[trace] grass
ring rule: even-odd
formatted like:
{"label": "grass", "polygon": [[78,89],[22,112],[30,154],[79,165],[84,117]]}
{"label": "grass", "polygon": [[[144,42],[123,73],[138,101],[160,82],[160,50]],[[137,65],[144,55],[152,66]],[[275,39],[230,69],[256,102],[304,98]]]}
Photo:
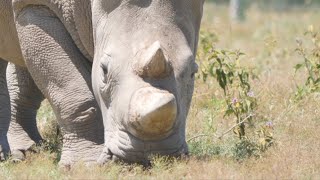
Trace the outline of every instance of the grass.
{"label": "grass", "polygon": [[[277,143],[269,149],[258,158],[254,157],[239,159],[239,154],[236,154],[235,137],[231,132],[221,139],[210,137],[198,137],[189,142],[191,158],[186,160],[169,159],[164,157],[153,158],[153,168],[145,169],[138,165],[132,165],[114,164],[103,167],[89,167],[79,164],[68,172],[58,168],[57,163],[58,153],[45,150],[35,154],[29,153],[26,161],[16,164],[8,162],[0,163],[0,179],[120,179],[216,179],[320,179],[320,142],[319,138],[320,120],[320,94],[312,94],[297,102],[293,100],[297,84],[303,84],[306,76],[303,71],[295,76],[293,66],[304,60],[295,53],[297,37],[304,39],[303,34],[309,25],[313,24],[317,28],[320,12],[316,10],[302,10],[296,9],[284,12],[262,12],[253,6],[249,11],[246,22],[239,24],[232,24],[228,21],[227,8],[223,6],[216,6],[206,3],[202,28],[204,31],[214,32],[218,38],[216,44],[217,48],[239,49],[246,53],[243,63],[256,69],[259,79],[252,82],[254,90],[258,96],[259,104],[258,111],[263,119],[274,122],[274,136]],[[188,119],[187,132],[187,139],[204,133],[209,134],[221,134],[233,125],[229,120],[223,118],[224,107],[222,98],[222,92],[217,84],[213,79],[204,84],[201,79],[197,79],[195,92]],[[48,138],[55,133],[55,119],[47,102],[43,102],[38,118],[41,133]],[[53,140],[49,142],[57,142]]]}

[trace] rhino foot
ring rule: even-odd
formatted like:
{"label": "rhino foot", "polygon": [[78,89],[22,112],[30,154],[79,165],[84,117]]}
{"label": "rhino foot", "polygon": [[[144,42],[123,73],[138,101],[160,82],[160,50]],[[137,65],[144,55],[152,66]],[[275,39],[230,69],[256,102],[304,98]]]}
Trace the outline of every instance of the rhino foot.
{"label": "rhino foot", "polygon": [[106,163],[112,162],[113,158],[113,156],[111,152],[107,149],[106,151],[105,148],[99,157],[97,161],[98,165],[102,166],[103,165],[108,164]]}
{"label": "rhino foot", "polygon": [[8,157],[10,152],[10,148],[8,143],[6,138],[5,140],[0,138],[0,162],[6,160]]}
{"label": "rhino foot", "polygon": [[15,163],[18,163],[24,161],[26,158],[25,151],[23,150],[13,150],[11,153],[11,161]]}
{"label": "rhino foot", "polygon": [[3,145],[0,145],[0,162],[3,161],[5,161],[7,159],[9,152],[6,150],[4,150],[6,149],[1,146]]}

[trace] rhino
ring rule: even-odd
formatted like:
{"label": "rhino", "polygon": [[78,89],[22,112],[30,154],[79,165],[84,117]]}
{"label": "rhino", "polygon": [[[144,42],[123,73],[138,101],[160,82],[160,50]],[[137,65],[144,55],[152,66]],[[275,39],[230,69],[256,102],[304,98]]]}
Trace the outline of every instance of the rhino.
{"label": "rhino", "polygon": [[63,135],[63,144],[60,165],[70,165],[79,161],[103,164],[115,160],[122,160],[128,162],[147,162],[152,155],[180,156],[189,152],[185,138],[186,120],[192,97],[194,86],[194,75],[197,71],[198,67],[195,61],[200,25],[203,11],[204,0],[0,0],[0,159],[4,160],[10,152],[12,156],[23,159],[26,151],[35,143],[41,143],[42,139],[37,129],[36,115],[42,101],[46,98],[52,107]]}

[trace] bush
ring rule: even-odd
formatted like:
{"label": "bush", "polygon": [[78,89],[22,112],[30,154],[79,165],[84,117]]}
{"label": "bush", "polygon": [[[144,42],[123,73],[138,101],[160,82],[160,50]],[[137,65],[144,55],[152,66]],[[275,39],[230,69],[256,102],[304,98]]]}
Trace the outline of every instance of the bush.
{"label": "bush", "polygon": [[[234,132],[238,140],[235,144],[231,151],[233,155],[231,155],[237,159],[241,159],[245,157],[249,157],[253,155],[257,157],[269,147],[273,144],[273,126],[272,122],[266,122],[260,126],[255,125],[260,121],[266,121],[257,115],[257,106],[258,108],[257,98],[251,86],[251,79],[256,78],[256,75],[254,74],[252,69],[242,66],[239,58],[245,55],[239,51],[223,50],[215,48],[214,44],[217,40],[217,36],[209,31],[200,33],[200,43],[197,58],[201,59],[200,64],[200,72],[197,77],[205,82],[210,78],[214,78],[223,92],[224,110],[224,117],[229,117],[229,119],[235,119],[235,125],[220,135],[214,134],[211,132],[204,132],[206,133],[194,137],[188,140],[194,140],[201,137],[207,137],[199,142],[194,142],[190,144],[191,152],[203,155],[214,155],[223,154],[223,151],[230,151],[230,148],[222,148],[213,144],[213,138],[221,139],[224,135],[230,132]],[[247,133],[249,130],[249,126],[254,133]],[[211,127],[209,129],[215,129]]]}
{"label": "bush", "polygon": [[315,31],[313,27],[314,26],[310,26],[308,31],[305,34],[306,37],[310,38],[310,42],[311,41],[313,46],[310,48],[304,45],[303,41],[299,39],[297,39],[298,48],[296,50],[303,58],[303,62],[295,65],[295,73],[303,68],[304,68],[307,75],[308,76],[304,85],[300,86],[297,86],[297,92],[295,96],[296,100],[298,100],[311,93],[320,92],[320,31]]}

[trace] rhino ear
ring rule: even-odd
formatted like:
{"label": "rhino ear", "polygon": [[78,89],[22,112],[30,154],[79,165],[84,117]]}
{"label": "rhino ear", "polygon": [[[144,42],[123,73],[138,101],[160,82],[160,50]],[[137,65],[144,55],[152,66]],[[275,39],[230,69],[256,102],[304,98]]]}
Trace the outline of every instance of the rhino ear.
{"label": "rhino ear", "polygon": [[134,67],[135,70],[139,76],[146,78],[161,78],[165,77],[169,75],[171,71],[171,67],[167,58],[164,53],[159,41],[157,41],[154,43],[148,48],[140,53],[138,57],[139,58],[136,63]]}

